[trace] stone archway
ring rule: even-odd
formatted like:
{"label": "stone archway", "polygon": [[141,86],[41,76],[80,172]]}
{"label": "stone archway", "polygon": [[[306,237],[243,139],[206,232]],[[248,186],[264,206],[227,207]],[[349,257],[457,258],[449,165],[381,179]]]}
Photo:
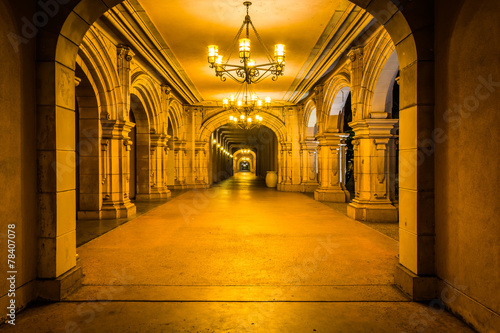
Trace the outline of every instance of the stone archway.
{"label": "stone archway", "polygon": [[[433,174],[433,156],[425,156],[425,163],[421,162],[423,154],[417,140],[432,139],[434,92],[428,82],[434,75],[433,54],[433,41],[428,34],[413,34],[433,25],[432,16],[427,21],[415,13],[433,11],[428,2],[373,0],[350,0],[370,13],[386,28],[394,42],[399,60],[401,82],[400,117],[402,124],[408,124],[400,133],[400,149],[409,157],[408,176],[400,180],[400,236],[399,267],[395,282],[416,299],[433,298],[432,288],[417,289],[418,285],[429,286],[416,280],[435,275],[434,260],[434,223],[433,214],[434,196],[433,183],[418,175]],[[38,49],[37,60],[38,90],[38,113],[48,116],[38,118],[38,157],[39,197],[50,203],[47,207],[63,207],[73,200],[76,187],[74,169],[75,145],[69,147],[58,135],[68,131],[68,124],[57,121],[62,113],[75,110],[75,62],[78,49],[87,30],[105,12],[123,1],[119,0],[81,0],[62,5],[58,13],[38,34],[38,43],[45,46]],[[38,278],[45,279],[46,284],[53,283],[55,288],[44,287],[55,291],[45,296],[54,299],[59,299],[65,295],[59,279],[81,274],[76,265],[75,219],[63,219],[62,210],[40,209],[38,218],[40,222]],[[202,140],[208,142],[211,131],[202,130]],[[356,67],[356,60],[363,56],[354,52],[350,55]],[[282,139],[282,130],[274,124],[269,124],[272,129],[277,131]],[[222,118],[218,126],[222,125]]]}

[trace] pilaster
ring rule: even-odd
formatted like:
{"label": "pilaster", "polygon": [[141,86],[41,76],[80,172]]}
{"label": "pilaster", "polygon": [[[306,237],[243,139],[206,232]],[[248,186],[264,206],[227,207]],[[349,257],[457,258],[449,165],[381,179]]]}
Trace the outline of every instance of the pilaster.
{"label": "pilaster", "polygon": [[301,142],[301,152],[300,150],[301,158],[301,181],[300,188],[301,192],[313,192],[319,187],[317,168],[318,170],[317,159],[318,161],[317,155],[318,141],[307,140]]}
{"label": "pilaster", "polygon": [[175,165],[175,170],[174,189],[183,189],[187,188],[186,183],[185,172],[184,167],[186,159],[187,154],[186,149],[187,142],[183,140],[173,140],[173,146]]}
{"label": "pilaster", "polygon": [[130,200],[129,196],[130,168],[130,153],[132,142],[129,137],[129,133],[135,124],[127,121],[113,120],[102,120],[102,128],[103,132],[102,143],[103,195],[102,218],[109,219],[128,217],[136,214],[136,207]]}
{"label": "pilaster", "polygon": [[343,177],[340,175],[346,172],[342,165],[342,161],[346,158],[341,155],[345,153],[344,142],[348,135],[341,133],[325,133],[317,137],[319,144],[318,146],[319,158],[320,186],[314,193],[315,200],[333,202],[349,202],[349,193],[342,182]]}
{"label": "pilaster", "polygon": [[165,151],[167,144],[168,136],[163,135],[159,134],[151,134],[151,145],[150,149],[151,157],[150,156],[151,164],[151,198],[167,198],[171,196],[171,192],[168,189],[166,183],[166,163],[167,155]]}
{"label": "pilaster", "polygon": [[395,182],[393,166],[396,158],[395,139],[398,119],[382,119],[378,118],[352,122],[351,125],[356,134],[354,138],[354,165],[355,197],[347,209],[348,216],[356,220],[376,222],[396,222],[398,218],[398,211],[394,204],[393,192],[395,187]]}

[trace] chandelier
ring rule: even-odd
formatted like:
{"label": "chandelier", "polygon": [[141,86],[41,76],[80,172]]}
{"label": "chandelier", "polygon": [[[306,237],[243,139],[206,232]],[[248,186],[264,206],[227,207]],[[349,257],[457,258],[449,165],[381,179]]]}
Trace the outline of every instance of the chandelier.
{"label": "chandelier", "polygon": [[269,109],[271,104],[271,98],[267,96],[263,102],[251,88],[250,90],[248,83],[245,82],[240,88],[236,95],[232,95],[228,98],[223,98],[223,106],[225,110],[232,110],[233,114],[229,116],[230,123],[241,129],[249,129],[259,127],[263,119],[258,112],[263,109]]}
{"label": "chandelier", "polygon": [[[273,81],[277,81],[278,77],[283,75],[285,64],[285,45],[281,44],[275,45],[274,58],[262,42],[261,38],[253,24],[249,15],[249,8],[252,3],[246,0],[243,4],[246,8],[247,15],[231,46],[227,60],[224,60],[223,56],[219,54],[219,50],[217,45],[208,45],[208,61],[211,68],[215,69],[216,76],[220,78],[222,81],[226,81],[226,76],[240,83],[257,83],[270,76],[272,76]],[[249,36],[251,26],[261,46],[265,51],[268,63],[258,65],[251,57],[251,44]],[[236,44],[239,40],[239,51],[240,65],[235,65],[229,64],[229,61]],[[246,38],[240,38],[242,31],[246,29]]]}

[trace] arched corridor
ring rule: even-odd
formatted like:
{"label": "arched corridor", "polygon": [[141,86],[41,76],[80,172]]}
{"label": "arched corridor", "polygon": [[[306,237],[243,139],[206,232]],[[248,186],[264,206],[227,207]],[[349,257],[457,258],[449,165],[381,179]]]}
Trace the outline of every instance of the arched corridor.
{"label": "arched corridor", "polygon": [[[0,59],[4,65],[0,71],[0,226],[0,269],[9,277],[0,282],[0,318],[6,322],[0,329],[39,331],[254,331],[316,331],[468,331],[468,327],[488,333],[500,326],[500,297],[493,291],[500,289],[498,178],[500,174],[498,93],[500,85],[499,43],[498,22],[500,2],[493,0],[330,0],[249,2],[158,0],[0,0]],[[200,316],[186,317],[184,302],[193,302],[191,310],[210,304]],[[225,314],[219,322],[206,309]],[[31,307],[40,300],[60,303]],[[132,313],[134,307],[148,310]]]}

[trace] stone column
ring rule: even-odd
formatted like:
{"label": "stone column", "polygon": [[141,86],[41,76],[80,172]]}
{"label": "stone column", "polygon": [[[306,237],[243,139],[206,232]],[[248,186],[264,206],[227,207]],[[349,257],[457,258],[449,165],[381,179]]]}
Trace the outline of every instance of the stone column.
{"label": "stone column", "polygon": [[349,59],[351,62],[351,102],[352,106],[353,120],[360,120],[363,116],[364,106],[361,99],[364,94],[366,89],[362,86],[364,71],[363,47],[354,47],[348,54]]}
{"label": "stone column", "polygon": [[173,145],[175,164],[175,172],[174,189],[186,189],[185,167],[184,169],[185,164],[186,154],[186,141],[182,140],[174,140]]}
{"label": "stone column", "polygon": [[354,164],[355,197],[352,202],[348,205],[347,212],[348,216],[357,220],[375,222],[396,222],[398,219],[398,211],[391,200],[392,198],[391,192],[395,187],[394,170],[391,170],[396,158],[395,143],[395,134],[397,127],[398,119],[368,119],[350,123],[356,134],[354,138],[355,151]]}
{"label": "stone column", "polygon": [[195,141],[195,161],[194,165],[195,183],[195,188],[209,188],[208,177],[208,160],[207,155],[208,143],[203,141]]}
{"label": "stone column", "polygon": [[164,167],[166,159],[165,149],[166,145],[167,137],[164,135],[151,134],[151,146],[150,150],[151,152],[151,198],[167,198],[171,196],[171,192],[167,189],[166,182],[165,171]]}
{"label": "stone column", "polygon": [[130,90],[131,82],[130,69],[132,60],[135,55],[129,46],[123,45],[119,45],[117,48],[117,69],[119,82],[120,86],[117,89],[117,103],[118,119],[125,120],[129,120],[130,102]]}
{"label": "stone column", "polygon": [[282,172],[281,182],[278,188],[279,191],[295,191],[292,179],[292,165],[293,161],[292,156],[292,142],[283,142],[281,145]]}
{"label": "stone column", "polygon": [[130,201],[129,194],[130,170],[130,147],[132,143],[128,135],[135,124],[130,122],[117,120],[101,120],[103,135],[102,141],[103,189],[103,195],[102,218],[109,219],[128,217],[136,213],[136,206]]}
{"label": "stone column", "polygon": [[317,153],[318,141],[308,140],[301,142],[301,192],[313,192],[319,187],[317,168]]}
{"label": "stone column", "polygon": [[342,180],[341,174],[346,171],[342,169],[342,154],[345,153],[344,145],[344,141],[348,136],[347,134],[337,133],[325,133],[317,137],[319,144],[318,149],[319,157],[320,186],[314,193],[315,200],[334,202],[348,202],[350,198],[349,192],[345,188],[344,184],[340,181]]}

